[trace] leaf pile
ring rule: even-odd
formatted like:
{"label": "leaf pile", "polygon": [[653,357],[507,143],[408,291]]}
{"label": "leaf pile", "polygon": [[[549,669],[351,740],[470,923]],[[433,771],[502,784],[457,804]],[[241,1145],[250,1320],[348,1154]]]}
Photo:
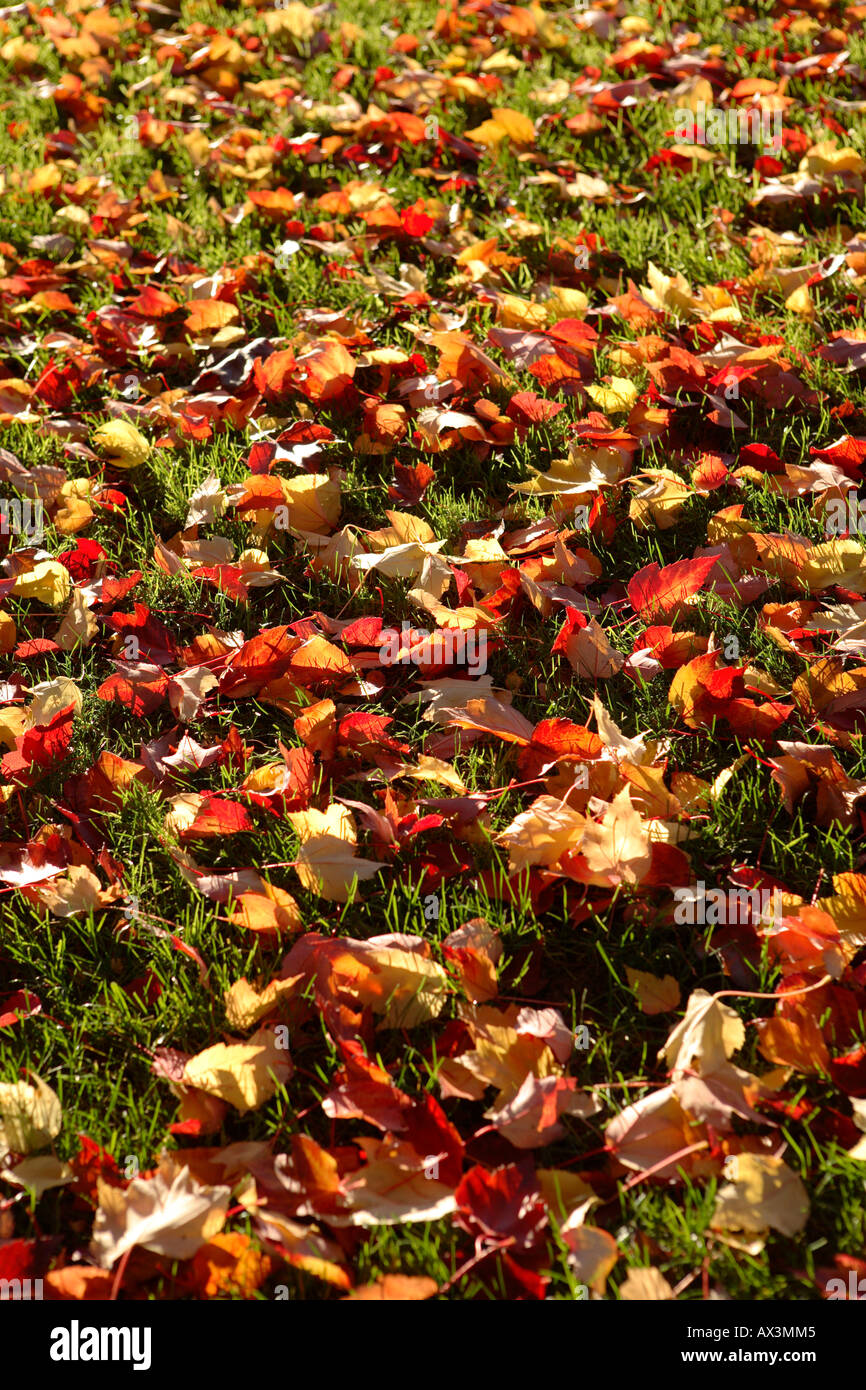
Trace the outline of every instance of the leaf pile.
{"label": "leaf pile", "polygon": [[[859,505],[866,463],[866,88],[862,6],[705,6],[702,33],[656,7],[415,3],[206,7],[196,3],[28,4],[0,13],[5,108],[0,259],[0,746],[0,1277],[43,1277],[48,1297],[352,1298],[819,1297],[835,1271],[862,1265],[866,1081],[866,562]],[[763,115],[782,131],[775,146],[706,143],[703,108]]]}

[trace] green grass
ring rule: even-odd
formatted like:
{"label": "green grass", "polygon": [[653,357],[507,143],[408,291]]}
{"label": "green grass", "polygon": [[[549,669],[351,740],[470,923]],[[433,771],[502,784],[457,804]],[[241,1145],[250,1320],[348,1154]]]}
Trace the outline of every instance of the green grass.
{"label": "green grass", "polygon": [[[68,180],[107,176],[121,200],[136,199],[156,169],[176,193],[131,230],[99,228],[102,239],[129,239],[136,258],[122,288],[149,283],[159,256],[175,255],[203,276],[248,263],[249,282],[238,299],[245,336],[293,340],[315,311],[343,311],[380,347],[393,346],[438,360],[410,328],[427,326],[427,313],[396,306],[377,289],[373,271],[400,278],[401,261],[421,267],[433,305],[460,314],[478,344],[494,317],[474,286],[454,284],[454,260],[410,242],[377,241],[359,216],[318,211],[316,198],[361,178],[386,184],[395,208],[435,196],[459,202],[460,245],[492,236],[519,264],[484,281],[497,291],[529,297],[550,280],[556,240],[591,231],[602,244],[581,284],[594,308],[646,279],[649,261],[697,286],[744,280],[751,272],[746,233],[758,221],[748,151],[725,149],[722,166],[645,168],[673,124],[673,105],[643,100],[591,136],[573,136],[564,120],[589,109],[578,92],[550,108],[532,96],[557,77],[575,83],[589,66],[604,70],[615,45],[569,28],[564,7],[553,8],[567,43],[531,53],[497,33],[493,48],[519,60],[488,101],[544,118],[529,160],[504,147],[484,158],[478,184],[443,194],[430,176],[431,147],[401,144],[390,168],[338,158],[306,164],[296,150],[282,154],[265,183],[245,182],[214,157],[201,167],[178,137],[153,146],[125,136],[129,112],[174,117],[167,90],[185,81],[146,39],[139,55],[112,49],[97,92],[108,100],[100,120],[81,131]],[[773,1235],[759,1257],[729,1249],[710,1230],[716,1179],[625,1186],[609,1178],[602,1131],[614,1112],[665,1081],[657,1055],[675,1019],[641,1015],[625,967],[675,975],[683,992],[730,988],[719,950],[699,932],[664,920],[665,893],[619,894],[575,925],[574,899],[561,884],[544,912],[488,897],[478,872],[505,859],[493,839],[528,802],[525,790],[505,790],[489,804],[485,836],[471,846],[474,870],[443,882],[436,921],[424,918],[422,888],[405,855],[344,908],[304,891],[291,868],[299,846],[290,822],[254,809],[255,833],[193,849],[213,870],[279,864],[267,876],[296,895],[307,929],[362,938],[393,931],[441,939],[479,915],[503,936],[502,996],[555,1002],[570,1026],[588,1025],[592,1041],[573,1073],[606,1101],[592,1121],[565,1121],[566,1138],[530,1156],[597,1181],[601,1201],[589,1219],[616,1236],[621,1254],[607,1288],[613,1298],[630,1267],[655,1263],[686,1300],[703,1296],[702,1274],[733,1299],[815,1298],[815,1267],[863,1249],[862,1171],[842,1148],[812,1133],[820,1108],[846,1102],[818,1081],[794,1076],[789,1087],[819,1106],[805,1121],[777,1117],[788,1163],[805,1177],[813,1206],[807,1228],[796,1240]],[[138,786],[98,823],[140,918],[125,923],[118,909],[58,921],[6,889],[0,919],[0,993],[35,990],[43,1012],[0,1032],[0,1079],[33,1069],[59,1092],[65,1117],[55,1152],[70,1159],[83,1131],[125,1166],[130,1158],[149,1169],[162,1149],[187,1143],[167,1131],[177,1117],[177,1097],[150,1068],[155,1047],[196,1053],[227,1035],[223,993],[240,977],[269,981],[285,950],[256,944],[219,906],[192,892],[170,856],[161,797]],[[241,603],[186,576],[168,577],[153,566],[154,545],[182,529],[188,496],[213,471],[225,486],[245,478],[253,423],[154,451],[135,474],[110,475],[130,496],[125,513],[98,510],[86,532],[122,573],[145,572],[132,597],[166,623],[180,644],[212,627],[246,634],[310,615],[416,617],[405,582],[373,576],[358,592],[309,571],[290,538],[277,536],[268,549],[284,580]],[[115,302],[118,285],[105,271],[82,269],[95,228],[55,217],[59,201],[26,190],[50,132],[69,127],[70,111],[30,92],[32,78],[53,86],[70,67],[25,14],[5,22],[37,45],[38,58],[27,74],[1,64],[4,275],[32,257],[31,240],[62,230],[75,245],[58,260],[75,312],[45,312],[4,291],[4,336],[33,335],[36,349],[4,347],[5,373],[35,382],[56,353],[45,334],[68,331],[89,345],[92,316]],[[674,446],[646,441],[639,467],[669,467],[688,480],[691,445],[733,453],[746,441],[762,441],[799,466],[846,431],[863,435],[866,385],[814,355],[833,331],[863,331],[861,286],[847,294],[837,278],[815,289],[816,320],[799,321],[777,293],[757,292],[740,306],[754,343],[776,338],[818,404],[773,410],[747,392],[733,405],[746,430],[712,429],[695,395],[681,395]],[[832,874],[861,867],[861,831],[813,824],[809,801],[788,815],[765,763],[751,756],[707,814],[694,821],[686,848],[695,878],[717,882],[734,863],[766,869],[808,900]],[[565,411],[521,441],[483,455],[467,443],[431,457],[437,476],[415,508],[452,554],[467,521],[522,523],[547,514],[546,499],[523,499],[512,487],[564,454],[582,407],[564,393]],[[385,0],[338,5],[325,19],[331,47],[275,46],[255,9],[183,1],[180,31],[197,22],[265,41],[249,81],[281,75],[315,102],[334,101],[333,75],[344,59],[357,68],[346,89],[361,105],[388,105],[372,80],[377,68],[403,69],[383,28],[395,15]],[[171,725],[165,706],[142,720],[94,696],[110,669],[107,632],[85,650],[52,653],[25,668],[26,682],[69,676],[85,696],[68,762],[27,797],[25,828],[16,797],[6,805],[5,842],[63,821],[68,777],[86,771],[104,749],[130,759]],[[595,597],[653,561],[666,565],[706,544],[706,523],[719,508],[739,503],[758,529],[824,537],[809,496],[791,501],[749,482],[692,499],[673,529],[640,531],[628,520],[629,486],[608,493],[618,525],[611,545],[580,539],[604,564]],[[371,1133],[360,1121],[329,1122],[320,1107],[340,1059],[316,1014],[292,1035],[295,1077],[255,1113],[230,1116],[210,1144],[263,1140],[282,1153],[298,1133],[327,1146]],[[594,688],[550,652],[562,615],[544,619],[526,603],[489,664],[496,687],[519,675],[515,706],[529,719],[588,720]],[[669,671],[644,684],[617,676],[600,693],[624,733],[668,741],[668,767],[712,779],[744,750],[734,737],[684,731],[668,705]],[[351,1242],[350,1262],[357,1284],[397,1271],[447,1283],[471,1254],[471,1242],[451,1221],[370,1229]],[[335,433],[325,463],[344,470],[341,525],[383,527],[394,463],[431,461],[407,438],[384,458],[357,453],[358,415],[326,403],[309,412]],[[778,649],[758,628],[760,603],[782,598],[780,585],[741,611],[703,595],[686,624],[700,634],[736,635],[741,653],[789,690],[803,663]],[[208,746],[236,727],[259,766],[300,743],[288,714],[246,698],[191,724],[190,733]],[[756,5],[753,22],[732,26],[720,0],[696,0],[687,20],[739,78],[774,75],[766,59],[749,59],[774,8]],[[190,391],[199,363],[162,364],[157,350],[135,359],[114,352],[65,409],[91,430],[122,391],[125,370],[167,372],[168,385]],[[437,1095],[439,1021],[408,1031],[376,1034],[381,1063],[404,1092]],[[851,199],[779,213],[778,224],[804,238],[803,263],[833,254],[866,225],[866,207]],[[192,103],[211,142],[239,128],[297,139],[307,128],[302,106],[289,110],[241,89],[242,114]],[[274,186],[304,195],[292,217],[305,225],[303,250],[280,272],[269,263],[286,231],[254,211],[238,221],[225,214],[256,188]],[[8,419],[1,440],[28,468],[60,465],[71,479],[92,476],[94,460],[64,453],[62,438]],[[69,1254],[83,1241],[69,1194],[60,1189],[14,1209],[14,1233],[59,1236]],[[454,761],[470,790],[506,789],[516,774],[510,745],[485,740]],[[389,731],[419,754],[438,729],[398,699],[402,675],[362,707],[394,719]],[[418,59],[433,72],[450,62],[454,45],[432,32],[434,0],[413,0],[399,11],[401,31],[419,36]],[[823,140],[817,109],[824,88],[795,77],[787,123]],[[460,137],[490,114],[486,98],[444,99],[434,109],[449,133]],[[456,1280],[446,1297],[506,1298],[502,1272],[490,1262]],[[294,1268],[277,1266],[258,1297],[285,1283],[292,1298],[339,1297],[339,1291]],[[548,1297],[573,1301],[577,1288],[562,1240],[550,1234]],[[52,635],[57,616],[13,595],[3,603],[24,636]],[[319,222],[336,222],[353,249],[347,279],[334,272],[335,253],[306,235]],[[644,625],[613,607],[599,617],[621,652],[630,653]],[[536,379],[487,347],[513,384],[483,390],[504,411],[513,391],[537,388]],[[238,775],[229,767],[181,777],[169,791],[234,789]],[[577,171],[607,180],[615,194],[595,203],[563,192]],[[680,7],[635,5],[657,43],[670,36]],[[636,333],[619,318],[596,354],[596,380],[613,371],[607,354]],[[480,1106],[449,1101],[445,1108],[466,1138],[484,1126]],[[861,776],[866,752],[857,738],[835,752],[851,777]],[[750,990],[773,990],[779,973],[767,959],[751,963]],[[866,155],[866,115],[846,112],[846,143]],[[822,737],[797,710],[779,737],[819,743]],[[171,931],[205,958],[208,987],[193,962],[150,928]],[[245,525],[224,517],[205,532],[247,544]],[[453,70],[483,77],[482,49],[466,48]],[[468,1157],[491,1165],[506,1159],[478,1136]],[[124,988],[147,974],[160,988],[150,1003]],[[770,1001],[738,1000],[744,1020],[769,1015]],[[54,556],[75,542],[47,526],[44,547]],[[345,56],[337,31],[347,21],[364,29]],[[356,777],[338,794],[379,803]],[[521,239],[509,227],[516,212],[541,230]],[[738,1063],[762,1070],[752,1032]],[[266,410],[284,421],[297,416],[298,399]],[[463,43],[484,32],[483,16],[468,17]],[[854,31],[851,61],[866,61],[866,39]],[[111,6],[132,41],[133,12]],[[625,186],[647,196],[633,205],[616,195]],[[842,78],[832,92],[846,100],[854,89]],[[426,842],[448,844],[447,826]]]}

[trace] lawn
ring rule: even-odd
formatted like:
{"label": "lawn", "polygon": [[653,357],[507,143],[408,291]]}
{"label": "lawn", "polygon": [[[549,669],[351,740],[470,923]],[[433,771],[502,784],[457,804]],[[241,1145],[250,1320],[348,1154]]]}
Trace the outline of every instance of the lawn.
{"label": "lawn", "polygon": [[866,455],[866,59],[865,8],[832,4],[523,6],[476,0],[218,6],[191,0],[98,6],[73,0],[0,11],[0,1279],[42,1278],[46,1297],[73,1299],[819,1299],[866,1266],[866,872],[866,523],[858,501]]}

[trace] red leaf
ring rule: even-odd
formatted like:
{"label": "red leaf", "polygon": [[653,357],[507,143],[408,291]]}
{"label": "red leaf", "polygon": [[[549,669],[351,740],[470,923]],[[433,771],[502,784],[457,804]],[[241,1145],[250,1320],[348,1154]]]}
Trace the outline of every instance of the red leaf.
{"label": "red leaf", "polygon": [[90,580],[97,564],[101,561],[107,559],[107,553],[101,545],[89,538],[81,538],[76,541],[75,547],[57,555],[57,560],[66,567],[74,581],[79,584]]}
{"label": "red leaf", "polygon": [[530,1164],[521,1163],[488,1170],[479,1165],[473,1168],[464,1176],[455,1193],[458,1223],[472,1236],[508,1242],[512,1250],[529,1250],[542,1243],[547,1225],[547,1211]]}
{"label": "red leaf", "polygon": [[115,701],[125,706],[138,718],[145,717],[154,711],[162,702],[169,686],[169,678],[160,668],[151,665],[116,662],[118,670],[98,687],[96,694],[98,698],[108,701]]}
{"label": "red leaf", "polygon": [[0,1028],[11,1026],[25,1019],[33,1016],[41,1012],[42,1004],[38,996],[26,990],[21,990],[0,1001]]}
{"label": "red leaf", "polygon": [[679,561],[662,568],[655,562],[641,569],[628,583],[628,596],[634,610],[646,621],[655,620],[673,615],[689,597],[698,592],[717,562],[717,555]]}
{"label": "red leaf", "polygon": [[178,310],[181,306],[171,296],[151,285],[146,285],[139,293],[127,306],[129,312],[148,319],[156,319],[164,317]]}
{"label": "red leaf", "polygon": [[46,768],[51,767],[64,759],[72,739],[74,712],[74,706],[70,705],[56,715],[47,726],[38,725],[28,731],[22,736],[18,745],[19,752],[28,765],[33,764]]}
{"label": "red leaf", "polygon": [[36,638],[18,644],[14,650],[13,656],[18,660],[25,661],[60,650],[57,643],[52,640],[43,638]]}
{"label": "red leaf", "polygon": [[[253,830],[254,825],[247,811],[241,803],[211,796],[204,799],[191,825],[181,832],[180,838],[185,841],[190,839],[222,837]],[[179,949],[186,949],[180,945]]]}

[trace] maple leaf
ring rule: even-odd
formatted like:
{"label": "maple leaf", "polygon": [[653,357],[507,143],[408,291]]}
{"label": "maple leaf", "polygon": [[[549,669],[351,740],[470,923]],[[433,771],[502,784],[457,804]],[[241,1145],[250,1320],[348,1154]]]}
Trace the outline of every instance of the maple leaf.
{"label": "maple leaf", "polygon": [[307,811],[290,813],[288,818],[298,835],[300,843],[297,864],[298,875],[304,887],[332,901],[348,902],[359,882],[371,878],[384,866],[380,862],[357,859],[357,833],[351,811],[337,803],[332,803],[324,813],[312,808]]}
{"label": "maple leaf", "polygon": [[123,889],[116,884],[105,890],[96,874],[85,865],[71,865],[64,876],[56,878],[49,884],[33,885],[26,889],[27,896],[42,903],[56,917],[67,918],[106,907],[123,896]]}
{"label": "maple leaf", "polygon": [[228,989],[225,994],[226,1018],[230,1027],[241,1030],[249,1028],[274,1012],[282,1000],[293,997],[298,991],[299,982],[303,980],[303,976],[299,975],[284,979],[276,979],[259,992],[243,977]]}
{"label": "maple leaf", "polygon": [[297,378],[305,395],[312,401],[324,402],[340,395],[351,382],[355,372],[355,362],[342,344],[333,340],[324,340],[313,344],[296,359]]}
{"label": "maple leaf", "polygon": [[55,641],[62,650],[71,651],[80,645],[84,647],[88,646],[96,635],[98,630],[98,625],[88,606],[87,601],[79,589],[75,588],[72,592],[70,605],[55,635]]}
{"label": "maple leaf", "polygon": [[674,1092],[688,1113],[719,1128],[730,1128],[732,1114],[753,1120],[758,1118],[746,1092],[756,1095],[761,1088],[757,1078],[729,1063],[728,1059],[745,1042],[745,1027],[736,1012],[702,990],[695,990],[688,999],[685,1018],[671,1032],[663,1051],[672,1075]]}
{"label": "maple leaf", "polygon": [[299,533],[315,535],[328,535],[338,523],[341,507],[341,485],[339,476],[328,474],[310,474],[283,481],[283,488],[288,515],[289,528]]}
{"label": "maple leaf", "polygon": [[58,609],[63,607],[69,600],[72,589],[72,584],[69,572],[61,563],[53,560],[40,560],[15,578],[13,590],[17,597],[32,599]]}
{"label": "maple leaf", "polygon": [[724,1174],[727,1180],[719,1189],[710,1225],[714,1230],[762,1233],[770,1227],[789,1237],[796,1235],[805,1225],[809,1211],[809,1200],[801,1179],[779,1157],[763,1154],[742,1153],[730,1157],[725,1161]]}
{"label": "maple leaf", "polygon": [[638,883],[649,869],[652,857],[650,852],[649,835],[640,815],[633,806],[629,787],[624,787],[609,805],[601,822],[586,821],[580,843],[580,849],[591,871],[602,875],[610,882]]}
{"label": "maple leaf", "polygon": [[435,1295],[438,1291],[437,1281],[425,1276],[408,1276],[400,1274],[389,1274],[374,1283],[358,1286],[349,1294],[344,1296],[344,1300],[379,1301],[423,1301]]}
{"label": "maple leaf", "polygon": [[519,870],[531,864],[555,865],[563,855],[579,843],[586,824],[586,817],[552,796],[543,796],[536,799],[527,810],[518,814],[506,829],[499,833],[498,842],[507,845],[511,870]]}
{"label": "maple leaf", "polygon": [[544,1078],[527,1075],[516,1095],[501,1105],[485,1112],[485,1116],[507,1140],[520,1149],[540,1147],[561,1137],[565,1131],[559,1117],[566,1115],[588,1118],[600,1108],[594,1098],[577,1090],[578,1084],[574,1078],[553,1076]]}
{"label": "maple leaf", "polygon": [[511,108],[494,108],[491,119],[474,129],[466,132],[467,138],[485,145],[495,146],[504,141],[518,145],[529,145],[535,138],[534,124],[523,114]]}
{"label": "maple leaf", "polygon": [[346,937],[332,943],[309,932],[299,940],[284,962],[285,971],[310,971],[314,973],[320,990],[325,996],[342,997],[368,1007],[382,1018],[381,1027],[410,1027],[438,1016],[445,1004],[448,978],[442,967],[430,959],[429,944],[422,938],[399,933],[375,937],[362,942]]}
{"label": "maple leaf", "polygon": [[95,431],[93,438],[95,444],[109,459],[113,466],[124,469],[131,469],[139,466],[146,461],[150,454],[150,446],[147,440],[136,427],[126,420],[116,419],[108,422]]}
{"label": "maple leaf", "polygon": [[366,1227],[438,1220],[454,1211],[456,1204],[453,1188],[427,1173],[424,1157],[419,1157],[411,1146],[386,1139],[381,1141],[363,1141],[367,1162],[343,1181],[343,1191],[347,1210],[345,1214],[328,1216],[330,1224]]}
{"label": "maple leaf", "polygon": [[669,1084],[625,1108],[606,1126],[605,1137],[619,1161],[628,1167],[643,1171],[651,1169],[655,1173],[672,1177],[681,1168],[688,1172],[699,1166],[700,1156],[692,1151],[696,1143],[703,1147],[703,1132],[690,1119],[674,1092]]}
{"label": "maple leaf", "polygon": [[232,923],[257,933],[274,934],[281,932],[301,930],[302,924],[301,914],[294,898],[284,890],[265,882],[261,893],[255,892],[243,892],[235,899],[229,919]]}
{"label": "maple leaf", "polygon": [[679,985],[674,977],[670,975],[660,978],[650,973],[626,967],[626,973],[629,985],[636,991],[642,1012],[648,1015],[655,1015],[675,1010],[680,1003],[681,993]]}
{"label": "maple leaf", "polygon": [[162,702],[169,686],[169,679],[161,667],[145,662],[114,661],[115,673],[102,682],[96,692],[98,698],[108,701],[115,701],[125,706],[137,717],[141,718],[153,712]]}
{"label": "maple leaf", "polygon": [[285,1048],[281,1048],[273,1032],[263,1028],[245,1043],[217,1044],[189,1059],[185,1065],[182,1078],[184,1084],[226,1101],[242,1114],[259,1107],[274,1094],[278,1087],[285,1084],[292,1074],[292,1065]]}
{"label": "maple leaf", "polygon": [[627,584],[629,601],[634,609],[644,621],[655,621],[668,618],[681,610],[686,601],[701,588],[715,564],[715,556],[706,556],[691,560],[682,560],[661,569],[655,561],[637,572]]}
{"label": "maple leaf", "polygon": [[255,827],[246,809],[241,803],[216,796],[185,793],[171,799],[165,821],[166,829],[178,835],[181,840],[187,842],[192,840],[218,838],[250,831]]}
{"label": "maple leaf", "polygon": [[569,610],[566,620],[553,645],[552,651],[562,651],[577,674],[584,679],[596,680],[609,678],[621,671],[626,660],[611,644],[604,630],[593,617],[588,622],[574,610]]}
{"label": "maple leaf", "polygon": [[174,1259],[188,1259],[221,1230],[225,1220],[231,1187],[219,1185],[204,1186],[193,1178],[188,1168],[167,1157],[152,1176],[134,1178],[125,1190],[98,1179],[97,1186],[99,1203],[94,1221],[91,1251],[98,1265],[107,1270],[132,1247],[139,1246]]}
{"label": "maple leaf", "polygon": [[224,513],[227,505],[227,495],[215,474],[211,473],[189,498],[187,514],[184,529],[216,520]]}
{"label": "maple leaf", "polygon": [[62,1115],[60,1103],[55,1091],[33,1072],[33,1081],[0,1082],[0,1160],[11,1152],[23,1155],[47,1146],[61,1131]]}

